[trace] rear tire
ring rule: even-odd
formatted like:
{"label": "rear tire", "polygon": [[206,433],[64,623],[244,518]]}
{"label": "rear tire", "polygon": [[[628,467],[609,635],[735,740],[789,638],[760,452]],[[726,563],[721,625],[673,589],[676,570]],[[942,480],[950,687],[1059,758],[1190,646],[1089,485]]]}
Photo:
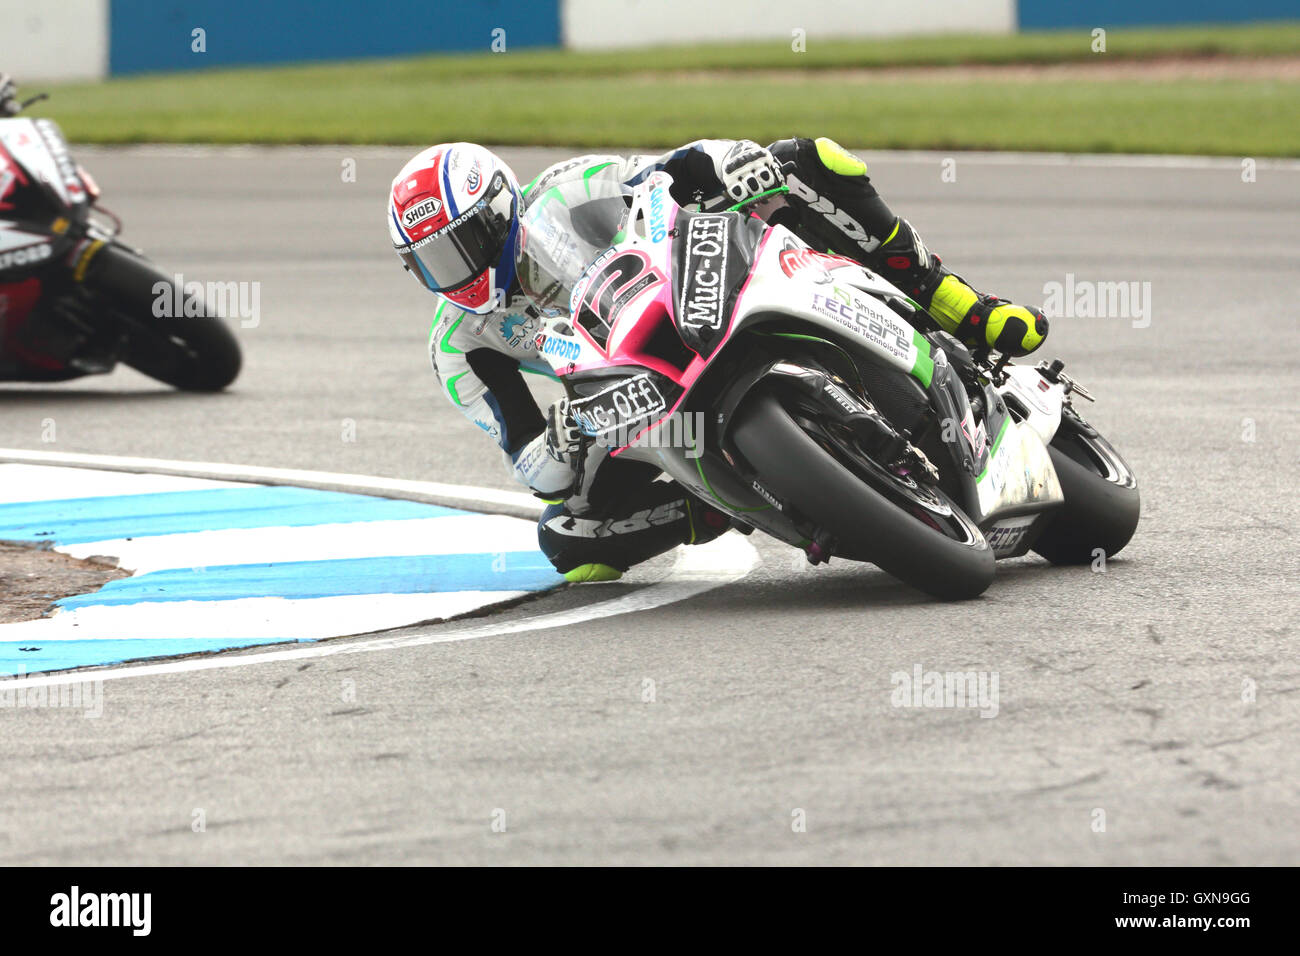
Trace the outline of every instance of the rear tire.
{"label": "rear tire", "polygon": [[1086,435],[1066,417],[1048,449],[1066,500],[1061,509],[1043,531],[1032,549],[1055,565],[1089,564],[1102,552],[1108,558],[1122,550],[1134,535],[1140,516],[1140,496],[1131,471],[1115,449],[1099,435]]}
{"label": "rear tire", "polygon": [[[99,307],[107,310],[119,321],[126,338],[120,360],[139,371],[178,389],[203,392],[221,391],[235,380],[243,363],[240,346],[224,320],[212,314],[205,303],[200,316],[155,317],[154,313],[155,287],[161,282],[174,289],[175,280],[124,247],[110,244],[102,248],[92,260],[84,283]],[[185,301],[183,296],[174,296],[171,301]]]}
{"label": "rear tire", "polygon": [[856,560],[870,561],[897,578],[929,594],[946,600],[978,597],[990,585],[994,572],[994,555],[974,524],[949,502],[968,528],[972,539],[962,542],[926,525],[858,477],[798,425],[774,395],[762,391],[748,399],[736,417],[732,436],[736,447],[759,475],[762,484],[820,527],[832,532],[843,549]]}

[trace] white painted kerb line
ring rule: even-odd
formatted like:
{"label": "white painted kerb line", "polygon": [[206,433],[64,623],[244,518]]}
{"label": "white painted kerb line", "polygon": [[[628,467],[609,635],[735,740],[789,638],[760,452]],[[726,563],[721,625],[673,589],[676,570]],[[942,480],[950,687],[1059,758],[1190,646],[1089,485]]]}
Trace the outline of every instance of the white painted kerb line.
{"label": "white painted kerb line", "polygon": [[[362,638],[341,638],[315,646],[252,652],[237,652],[158,663],[75,671],[2,681],[6,691],[80,683],[88,679],[113,680],[316,659],[337,655],[371,653],[571,626],[673,604],[745,578],[760,561],[754,547],[741,535],[726,535],[706,545],[680,548],[675,564],[665,575],[635,592],[580,607],[500,623],[414,635]],[[363,476],[153,459],[0,449],[0,460],[165,473],[194,477],[291,483],[291,476],[310,476],[316,487],[332,490],[385,489],[392,497],[406,497],[398,491],[410,489],[429,501],[444,490],[453,498],[435,503],[459,502],[504,508],[516,514],[525,507],[536,517],[542,506],[528,495],[462,486]]]}
{"label": "white painted kerb line", "polygon": [[604,618],[654,609],[685,600],[745,578],[759,562],[756,550],[740,535],[727,535],[708,544],[679,549],[676,564],[663,578],[636,592],[575,609],[554,612],[498,624],[425,634],[364,639],[338,638],[327,643],[309,647],[188,659],[161,663],[79,671],[2,681],[0,686],[7,691],[85,682],[89,680],[111,680],[212,670],[324,658],[329,656],[371,653],[579,625]]}

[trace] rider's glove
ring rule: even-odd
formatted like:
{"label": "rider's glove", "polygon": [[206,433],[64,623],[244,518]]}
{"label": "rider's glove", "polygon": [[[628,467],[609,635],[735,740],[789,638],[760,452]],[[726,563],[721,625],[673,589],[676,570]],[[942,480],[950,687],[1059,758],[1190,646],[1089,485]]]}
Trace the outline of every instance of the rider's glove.
{"label": "rider's glove", "polygon": [[718,172],[727,195],[737,204],[783,184],[784,178],[778,162],[769,150],[750,140],[740,140],[733,144],[720,160]]}
{"label": "rider's glove", "polygon": [[513,458],[513,469],[517,479],[545,498],[566,498],[573,494],[579,482],[590,439],[582,432],[571,412],[568,400],[562,398],[553,403],[548,412],[546,425],[541,433],[523,447]]}
{"label": "rider's glove", "polygon": [[560,398],[553,403],[548,410],[546,430],[546,442],[548,455],[554,460],[564,461],[580,455],[586,443],[586,438],[573,415],[568,398]]}
{"label": "rider's glove", "polygon": [[17,87],[13,80],[8,74],[0,73],[0,117],[12,116],[17,114],[22,109],[17,98]]}

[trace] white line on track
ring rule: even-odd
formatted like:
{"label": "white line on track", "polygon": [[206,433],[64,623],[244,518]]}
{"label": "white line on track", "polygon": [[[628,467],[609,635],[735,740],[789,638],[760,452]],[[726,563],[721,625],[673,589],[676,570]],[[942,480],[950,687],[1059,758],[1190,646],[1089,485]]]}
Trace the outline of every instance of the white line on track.
{"label": "white line on track", "polygon": [[0,461],[173,475],[191,478],[254,482],[365,494],[429,502],[449,507],[461,507],[537,519],[543,507],[535,497],[523,493],[443,483],[319,471],[131,457],[0,448]]}
{"label": "white line on track", "polygon": [[[231,654],[12,679],[0,682],[5,692],[78,683],[223,669],[350,654],[371,653],[564,627],[670,605],[745,578],[760,561],[754,547],[742,536],[728,534],[707,545],[679,549],[675,564],[666,574],[632,593],[575,608],[504,622],[414,635],[339,639],[307,647]],[[415,496],[449,506],[483,506],[516,514],[526,509],[535,518],[541,506],[528,495],[463,486],[311,471],[97,455],[0,449],[0,460],[186,475],[192,477],[298,484],[305,479],[308,487],[375,493],[398,497]]]}

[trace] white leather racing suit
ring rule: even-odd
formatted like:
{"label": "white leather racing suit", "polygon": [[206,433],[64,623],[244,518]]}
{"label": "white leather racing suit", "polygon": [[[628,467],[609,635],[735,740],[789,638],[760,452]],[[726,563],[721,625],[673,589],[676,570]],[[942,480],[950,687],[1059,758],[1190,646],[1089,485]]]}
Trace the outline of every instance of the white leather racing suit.
{"label": "white leather racing suit", "polygon": [[[548,363],[537,355],[534,342],[542,322],[515,282],[502,309],[487,315],[468,314],[440,296],[428,342],[431,361],[445,396],[473,423],[493,438],[504,453],[515,480],[545,497],[569,486],[572,480],[571,468],[553,460],[545,450],[544,417],[527,389],[522,372],[554,377]],[[680,203],[723,200],[718,165],[733,141],[701,140],[662,156],[585,155],[552,165],[524,188],[524,202],[555,185],[582,180],[617,181],[634,187],[653,171],[666,168],[674,178],[673,193]]]}

